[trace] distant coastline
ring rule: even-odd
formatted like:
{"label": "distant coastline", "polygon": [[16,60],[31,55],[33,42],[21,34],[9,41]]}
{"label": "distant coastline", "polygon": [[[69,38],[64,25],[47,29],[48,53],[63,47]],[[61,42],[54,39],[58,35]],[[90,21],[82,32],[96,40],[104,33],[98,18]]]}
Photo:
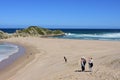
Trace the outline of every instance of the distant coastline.
{"label": "distant coastline", "polygon": [[[57,36],[51,35],[46,36],[49,37],[56,38],[69,39],[73,39],[88,40],[103,40],[112,41],[110,40],[115,41],[120,41],[120,29],[83,29],[69,28],[70,29],[64,28],[53,28],[55,29],[49,28],[49,30],[60,30],[64,32],[66,34],[64,35],[55,35]],[[17,31],[15,30],[22,30],[26,28],[0,28],[0,30],[1,30],[10,34],[14,33],[15,32]],[[46,37],[45,35],[44,37]]]}
{"label": "distant coastline", "polygon": [[45,28],[44,28],[40,26],[29,26],[28,28],[20,29],[16,28],[18,29],[4,29],[0,30],[0,39],[5,39],[13,37],[26,37],[30,36],[39,37],[43,37],[56,36],[64,35],[65,33],[63,31],[59,30],[52,30]]}
{"label": "distant coastline", "polygon": [[[60,30],[64,31],[69,30],[107,30],[114,31],[112,30],[119,31],[120,31],[120,29],[108,28],[103,29],[105,28],[96,29],[98,28],[91,28],[93,29],[89,28],[49,28],[47,29],[54,30]],[[1,30],[8,33],[13,33],[17,30],[22,30],[26,28],[0,28],[0,30]]]}

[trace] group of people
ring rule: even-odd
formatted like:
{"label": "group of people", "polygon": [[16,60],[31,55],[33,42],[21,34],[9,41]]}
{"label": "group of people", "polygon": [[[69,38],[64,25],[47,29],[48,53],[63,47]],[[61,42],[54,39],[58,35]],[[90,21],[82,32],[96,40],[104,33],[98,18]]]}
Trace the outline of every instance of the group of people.
{"label": "group of people", "polygon": [[[81,70],[84,71],[85,71],[85,67],[86,63],[87,62],[85,57],[81,57]],[[91,58],[89,58],[88,61],[89,69],[91,73],[92,71],[93,63],[93,59]]]}
{"label": "group of people", "polygon": [[[85,71],[85,67],[86,63],[87,62],[85,57],[83,57],[85,56],[81,57],[81,70],[84,71]],[[89,69],[91,73],[92,71],[93,63],[93,59],[91,58],[89,58],[88,61]],[[67,59],[64,55],[64,59],[67,64]]]}

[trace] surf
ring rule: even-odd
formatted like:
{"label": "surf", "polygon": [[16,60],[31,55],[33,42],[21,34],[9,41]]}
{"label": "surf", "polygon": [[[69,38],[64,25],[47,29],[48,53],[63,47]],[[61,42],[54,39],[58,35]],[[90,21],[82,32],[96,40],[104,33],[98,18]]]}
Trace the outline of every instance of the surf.
{"label": "surf", "polygon": [[76,39],[85,39],[89,40],[87,39],[92,40],[120,40],[120,33],[91,33],[93,34],[89,33],[84,34],[86,33],[82,34],[84,33],[65,33],[65,36],[64,34],[63,38]]}
{"label": "surf", "polygon": [[0,46],[0,62],[5,59],[9,58],[9,56],[14,54],[18,52],[19,50],[18,46],[11,44],[5,43],[1,43]]}

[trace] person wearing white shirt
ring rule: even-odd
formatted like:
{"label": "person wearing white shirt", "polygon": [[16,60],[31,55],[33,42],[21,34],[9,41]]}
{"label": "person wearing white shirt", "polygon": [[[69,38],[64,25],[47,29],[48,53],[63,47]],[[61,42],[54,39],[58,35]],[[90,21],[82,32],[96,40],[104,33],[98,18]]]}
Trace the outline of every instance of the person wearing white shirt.
{"label": "person wearing white shirt", "polygon": [[92,71],[93,63],[93,59],[91,57],[88,61],[89,69],[91,73]]}

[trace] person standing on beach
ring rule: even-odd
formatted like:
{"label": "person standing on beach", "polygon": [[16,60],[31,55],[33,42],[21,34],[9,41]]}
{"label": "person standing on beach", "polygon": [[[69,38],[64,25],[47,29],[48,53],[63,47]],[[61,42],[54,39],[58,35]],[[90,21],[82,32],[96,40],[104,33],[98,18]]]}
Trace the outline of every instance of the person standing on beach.
{"label": "person standing on beach", "polygon": [[82,57],[81,60],[81,67],[82,71],[85,71],[86,60],[85,57]]}
{"label": "person standing on beach", "polygon": [[93,59],[91,57],[88,61],[89,69],[91,73],[92,71],[93,63]]}

